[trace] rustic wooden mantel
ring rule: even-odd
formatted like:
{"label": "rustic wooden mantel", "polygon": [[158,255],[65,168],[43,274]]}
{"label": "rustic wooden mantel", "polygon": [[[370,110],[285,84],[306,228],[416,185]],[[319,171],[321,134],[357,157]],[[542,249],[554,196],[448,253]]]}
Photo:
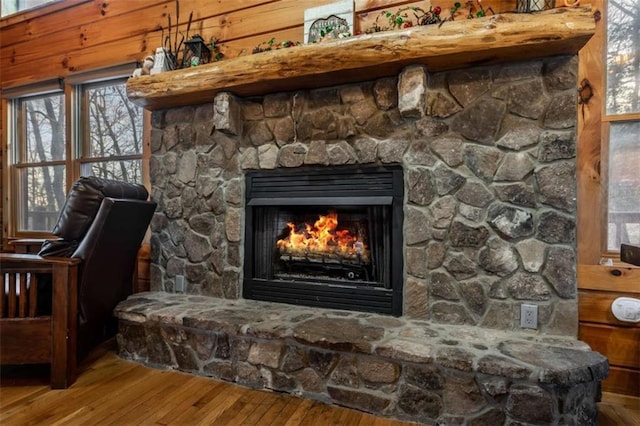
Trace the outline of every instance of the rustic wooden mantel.
{"label": "rustic wooden mantel", "polygon": [[503,14],[477,19],[448,22],[441,26],[433,25],[377,33],[317,44],[312,44],[243,56],[197,67],[128,79],[127,88],[128,97],[139,105],[151,110],[211,102],[216,93],[226,91],[242,96],[260,95],[277,92],[322,87],[395,75],[408,64],[423,64],[431,72],[494,64],[567,54],[576,54],[594,33],[596,25],[591,7],[573,8],[561,8],[533,14]]}

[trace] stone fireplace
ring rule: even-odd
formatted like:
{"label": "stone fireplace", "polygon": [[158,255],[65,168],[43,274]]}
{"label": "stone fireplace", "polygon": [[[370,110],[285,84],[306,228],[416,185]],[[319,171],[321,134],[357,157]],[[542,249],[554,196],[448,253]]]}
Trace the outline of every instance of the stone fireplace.
{"label": "stone fireplace", "polygon": [[[211,103],[153,111],[150,160],[153,199],[160,205],[152,223],[152,292],[134,295],[116,309],[120,322],[120,356],[152,365],[206,375],[252,387],[272,389],[392,417],[439,424],[567,423],[594,424],[600,382],[607,374],[607,360],[577,340],[575,136],[577,57],[557,57],[429,74],[423,66],[407,66],[399,75],[365,82],[243,98],[220,92]],[[331,253],[291,248],[292,237],[309,238],[326,219],[336,220],[334,230],[350,237],[347,254],[339,255],[335,241]],[[520,306],[524,303],[538,306],[537,330],[520,328]],[[184,279],[184,292],[176,291],[176,284]]]}
{"label": "stone fireplace", "polygon": [[[257,265],[254,255],[250,265],[243,259],[254,239],[246,233],[247,213],[263,218],[274,211],[265,207],[311,203],[303,200],[311,191],[275,187],[277,182],[263,184],[281,193],[268,202],[263,193],[246,193],[247,180],[291,172],[287,182],[299,180],[298,175],[327,176],[348,168],[394,167],[402,172],[402,204],[399,218],[403,231],[399,250],[390,250],[385,256],[402,256],[398,289],[404,293],[394,314],[449,324],[477,325],[495,329],[518,330],[521,303],[538,304],[540,332],[575,336],[577,329],[575,254],[575,92],[577,61],[572,56],[431,74],[419,66],[408,67],[396,78],[386,78],[364,83],[269,95],[259,98],[238,98],[224,92],[212,103],[153,112],[151,171],[154,197],[161,205],[152,225],[152,290],[173,292],[177,276],[185,276],[185,294],[239,299],[249,278],[247,270]],[[338,206],[350,199],[329,188],[313,205]],[[390,198],[389,194],[363,192],[359,204],[368,197]]]}
{"label": "stone fireplace", "polygon": [[[153,110],[150,167],[153,198],[159,206],[152,223],[151,292],[133,295],[115,310],[120,322],[119,355],[153,366],[175,369],[358,409],[379,415],[433,424],[595,424],[600,381],[608,375],[608,361],[576,339],[578,322],[576,282],[576,119],[577,51],[595,31],[592,13],[585,8],[565,8],[536,14],[514,14],[351,38],[340,42],[296,47],[128,81],[128,96]],[[536,329],[522,329],[520,314],[523,303],[537,307]]]}

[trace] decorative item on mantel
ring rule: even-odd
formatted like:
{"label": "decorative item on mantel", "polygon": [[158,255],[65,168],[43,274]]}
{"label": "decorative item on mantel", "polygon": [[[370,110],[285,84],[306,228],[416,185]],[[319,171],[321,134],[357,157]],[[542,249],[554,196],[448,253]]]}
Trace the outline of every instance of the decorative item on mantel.
{"label": "decorative item on mantel", "polygon": [[166,37],[164,34],[164,27],[162,31],[161,38],[168,70],[179,69],[184,67],[184,57],[178,57],[182,49],[182,45],[185,39],[188,38],[193,16],[193,12],[190,13],[186,29],[186,33],[180,33],[179,29],[180,21],[179,23],[180,15],[179,0],[176,0],[176,9],[174,34],[172,36],[172,19],[171,14],[167,14],[168,24]]}
{"label": "decorative item on mantel", "polygon": [[152,67],[154,66],[155,60],[154,56],[150,55],[146,56],[143,62],[141,67],[135,69],[132,75],[132,77],[136,77],[144,75],[150,75],[151,73]]}
{"label": "decorative item on mantel", "polygon": [[[175,25],[174,27],[171,14],[167,14],[167,20],[166,35],[163,27],[161,34],[162,47],[156,48],[154,62],[149,74],[153,75],[158,73],[205,64],[214,61],[221,60],[224,55],[221,51],[217,39],[213,36],[208,46],[201,35],[195,34],[189,38],[189,34],[191,27],[193,16],[193,12],[190,13],[184,33],[179,30],[180,24],[180,13],[179,0],[176,0]],[[142,75],[146,75],[143,71]]]}
{"label": "decorative item on mantel", "polygon": [[221,50],[219,41],[216,37],[212,37],[209,44],[209,48],[211,52],[211,62],[214,62],[219,61],[223,59],[225,55],[224,54]]}
{"label": "decorative item on mantel", "polygon": [[353,0],[345,0],[307,9],[304,12],[304,43],[313,43],[319,41],[324,38],[329,38],[328,35],[332,33],[331,38],[341,38],[340,33],[342,37],[349,36],[354,33],[354,4]]}
{"label": "decorative item on mantel", "polygon": [[253,48],[252,54],[255,54],[273,50],[277,50],[282,48],[286,48],[295,47],[302,44],[298,41],[285,40],[277,42],[275,38],[271,38],[269,41],[262,42]]}
{"label": "decorative item on mantel", "polygon": [[169,54],[165,47],[160,47],[156,49],[155,58],[153,66],[150,71],[150,74],[153,75],[163,72],[173,70],[172,63],[174,62],[169,60]]}
{"label": "decorative item on mantel", "polygon": [[183,61],[184,67],[195,66],[208,63],[211,57],[211,52],[201,36],[197,34],[185,42],[185,49],[183,55]]}
{"label": "decorative item on mantel", "polygon": [[516,12],[521,13],[528,13],[538,11],[546,10],[555,8],[555,0],[516,0]]}
{"label": "decorative item on mantel", "polygon": [[[494,13],[492,6],[484,7],[481,0],[467,0],[464,5],[459,2],[455,2],[448,11],[450,16],[444,16],[443,9],[439,6],[429,6],[428,10],[415,6],[402,7],[393,12],[382,10],[376,18],[373,26],[365,30],[365,33],[373,33],[398,29],[405,29],[417,25],[421,26],[437,24],[441,26],[448,21],[454,21],[458,16],[466,19],[481,18]],[[386,25],[380,23],[380,17],[387,21]]]}
{"label": "decorative item on mantel", "polygon": [[307,43],[314,43],[336,39],[351,37],[351,30],[346,20],[333,15],[314,21],[311,26],[307,38]]}

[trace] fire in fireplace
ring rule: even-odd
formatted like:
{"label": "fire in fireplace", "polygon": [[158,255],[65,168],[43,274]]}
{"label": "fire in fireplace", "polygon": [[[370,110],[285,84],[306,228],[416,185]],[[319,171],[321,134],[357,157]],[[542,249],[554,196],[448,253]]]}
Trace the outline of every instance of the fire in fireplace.
{"label": "fire in fireplace", "polygon": [[339,223],[337,211],[332,211],[320,216],[312,225],[305,220],[301,226],[296,226],[295,222],[287,222],[287,227],[284,232],[286,236],[277,240],[276,244],[279,257],[276,261],[280,273],[296,277],[298,272],[302,278],[306,276],[317,277],[328,275],[335,277],[343,277],[351,280],[365,278],[367,282],[372,275],[370,268],[371,264],[370,253],[367,243],[368,236],[366,216],[358,218],[355,213],[341,213],[341,218],[349,217],[350,226],[338,228]]}
{"label": "fire in fireplace", "polygon": [[403,192],[402,169],[398,167],[375,167],[371,168],[327,168],[290,171],[256,172],[247,174],[247,202],[245,242],[245,272],[243,292],[245,298],[305,305],[384,313],[398,315],[402,314],[402,206]]}

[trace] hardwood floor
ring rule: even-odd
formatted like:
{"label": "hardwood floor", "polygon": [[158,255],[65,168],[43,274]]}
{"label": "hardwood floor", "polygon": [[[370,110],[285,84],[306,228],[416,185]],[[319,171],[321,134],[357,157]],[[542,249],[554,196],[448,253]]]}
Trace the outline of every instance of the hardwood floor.
{"label": "hardwood floor", "polygon": [[[257,391],[210,379],[181,373],[156,370],[119,359],[112,350],[103,349],[94,354],[83,364],[79,378],[73,386],[66,390],[51,390],[42,371],[30,368],[31,377],[17,376],[4,370],[0,390],[0,424],[4,426],[33,424],[60,425],[190,425],[194,424],[217,425],[368,425],[376,426],[407,425],[411,423],[380,418],[353,410],[324,404],[287,395],[264,391]],[[598,426],[640,425],[640,399],[605,393],[604,400],[600,405]]]}
{"label": "hardwood floor", "polygon": [[640,425],[640,398],[603,392],[603,401],[599,404],[598,411],[598,426],[621,426]]}

